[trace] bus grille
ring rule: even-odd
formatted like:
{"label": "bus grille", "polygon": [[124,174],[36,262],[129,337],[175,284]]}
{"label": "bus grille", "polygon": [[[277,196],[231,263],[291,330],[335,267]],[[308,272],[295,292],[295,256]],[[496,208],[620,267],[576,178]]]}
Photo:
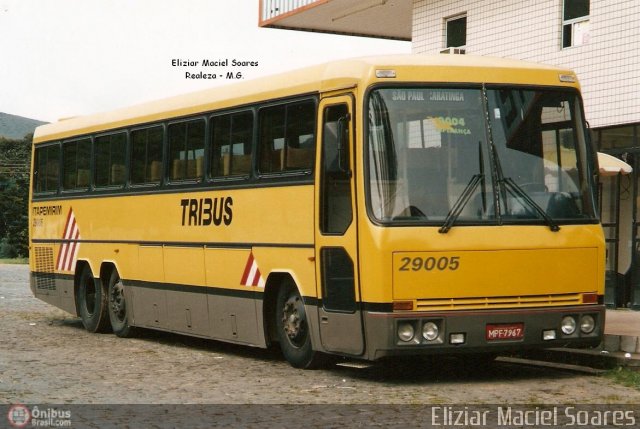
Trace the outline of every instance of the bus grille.
{"label": "bus grille", "polygon": [[457,310],[480,309],[536,307],[551,306],[577,305],[582,303],[582,294],[555,294],[539,295],[517,296],[491,297],[451,298],[418,299],[416,303],[416,310],[430,311],[441,310]]}
{"label": "bus grille", "polygon": [[54,274],[53,249],[52,247],[34,247],[35,257],[35,269],[36,273],[35,277],[36,285],[35,283],[37,289],[46,290],[56,290]]}

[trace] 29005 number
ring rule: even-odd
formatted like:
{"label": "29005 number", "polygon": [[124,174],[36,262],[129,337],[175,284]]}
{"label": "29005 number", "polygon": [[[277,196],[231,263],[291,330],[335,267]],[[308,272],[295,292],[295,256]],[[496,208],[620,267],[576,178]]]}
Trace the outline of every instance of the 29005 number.
{"label": "29005 number", "polygon": [[422,270],[431,271],[436,270],[443,271],[447,270],[454,271],[458,269],[460,265],[460,257],[458,256],[448,257],[444,256],[439,258],[433,257],[429,257],[425,258],[417,257],[412,258],[408,257],[403,257],[401,260],[401,265],[398,271],[418,271]]}

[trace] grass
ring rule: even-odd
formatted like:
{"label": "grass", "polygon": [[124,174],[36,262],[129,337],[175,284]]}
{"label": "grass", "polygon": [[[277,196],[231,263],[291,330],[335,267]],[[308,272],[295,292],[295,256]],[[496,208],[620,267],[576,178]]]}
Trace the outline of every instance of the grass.
{"label": "grass", "polygon": [[4,259],[0,258],[0,264],[28,264],[28,258],[20,258],[8,259]]}
{"label": "grass", "polygon": [[640,371],[621,367],[616,368],[611,370],[604,375],[617,383],[640,390]]}

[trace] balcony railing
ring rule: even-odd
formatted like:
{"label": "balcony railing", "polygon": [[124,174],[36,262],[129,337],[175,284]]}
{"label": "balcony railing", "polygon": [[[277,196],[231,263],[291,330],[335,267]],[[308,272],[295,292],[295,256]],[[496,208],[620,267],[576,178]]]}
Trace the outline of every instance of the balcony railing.
{"label": "balcony railing", "polygon": [[261,21],[266,21],[276,17],[293,11],[308,5],[322,0],[262,0],[261,3],[262,8],[261,13]]}

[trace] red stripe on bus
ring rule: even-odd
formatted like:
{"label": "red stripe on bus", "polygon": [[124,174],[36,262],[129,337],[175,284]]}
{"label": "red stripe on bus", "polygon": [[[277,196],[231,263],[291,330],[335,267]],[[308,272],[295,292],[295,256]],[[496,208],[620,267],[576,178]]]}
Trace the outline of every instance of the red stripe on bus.
{"label": "red stripe on bus", "polygon": [[241,284],[243,285],[247,285],[247,282],[250,271],[254,261],[254,258],[252,252],[251,252],[247,261],[243,275],[241,280]]}
{"label": "red stripe on bus", "polygon": [[[65,251],[66,247],[66,243],[63,243],[61,247],[58,256],[56,267],[58,270],[62,270],[61,269],[62,256]],[[65,239],[70,220],[72,213],[72,209],[70,208],[68,215],[66,220],[62,238]]]}
{"label": "red stripe on bus", "polygon": [[260,271],[258,267],[256,267],[255,275],[254,276],[252,280],[250,285],[253,286],[258,286],[261,275]]}
{"label": "red stripe on bus", "polygon": [[[77,243],[73,242],[68,244],[64,260],[64,270],[68,271],[70,270],[73,253],[73,248],[74,250]],[[75,218],[76,217],[72,217],[72,222],[69,233],[67,235],[66,239],[73,239],[78,232],[76,227]]]}
{"label": "red stripe on bus", "polygon": [[[76,249],[78,245],[77,241],[74,241],[69,247],[67,264],[66,267],[66,271],[71,271],[74,259],[75,259],[76,253]],[[76,240],[79,238],[79,230],[74,222],[73,226],[72,231],[75,230],[75,233],[73,239]]]}

